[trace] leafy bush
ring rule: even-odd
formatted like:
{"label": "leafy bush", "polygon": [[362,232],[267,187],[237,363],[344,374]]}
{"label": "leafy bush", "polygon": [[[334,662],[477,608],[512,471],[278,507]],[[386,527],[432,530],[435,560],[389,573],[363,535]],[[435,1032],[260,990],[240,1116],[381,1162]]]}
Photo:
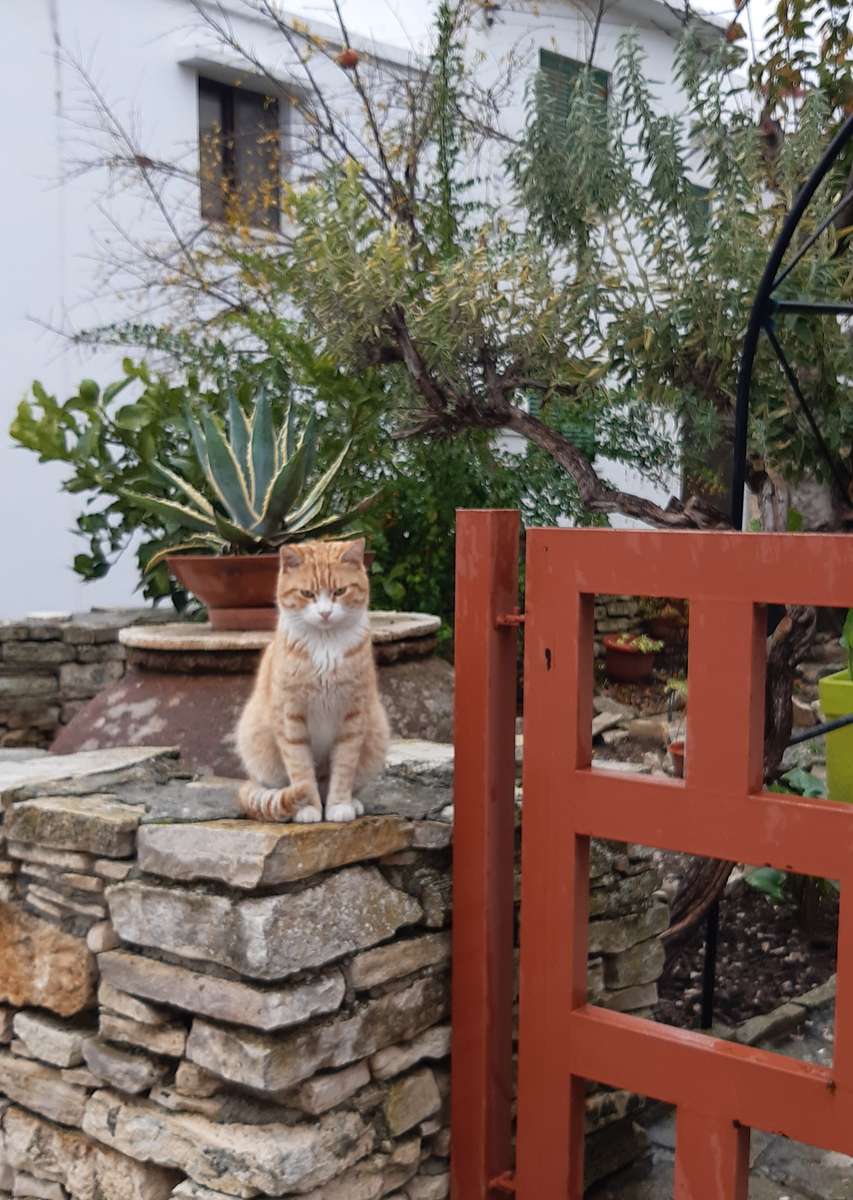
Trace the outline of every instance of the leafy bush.
{"label": "leafy bush", "polygon": [[[306,418],[335,406],[334,415],[323,420],[316,448],[316,469],[324,476],[339,458],[361,418],[363,390],[340,378],[326,363],[307,354],[300,360],[295,352],[286,368],[273,358],[252,359],[229,354],[219,343],[205,353],[180,343],[180,352],[173,346],[178,384],[152,372],[146,364],[123,359],[123,378],[101,389],[93,379],[82,380],[75,394],[62,403],[35,381],[31,396],[20,403],[9,433],[19,445],[38,454],[40,462],[62,462],[70,468],[62,489],[81,496],[82,510],[76,521],[77,532],[87,541],[87,550],[74,556],[73,569],[85,580],[101,579],[138,534],[136,555],[145,596],[156,601],[169,595],[180,610],[188,599],[160,559],[187,532],[186,520],[167,507],[184,498],[188,487],[210,501],[216,495],[194,445],[191,415],[204,411],[211,423],[223,421],[230,399],[245,412],[263,384],[273,426],[280,427],[288,411]],[[363,501],[371,489],[370,476],[355,485],[352,476],[344,490]],[[335,380],[347,403],[335,392]]]}
{"label": "leafy bush", "polygon": [[338,511],[353,510],[376,494],[376,502],[358,520],[374,551],[373,586],[375,607],[435,612],[449,625],[453,611],[456,508],[518,507],[527,523],[555,524],[565,514],[584,520],[572,480],[539,450],[499,448],[492,435],[476,431],[451,441],[401,441],[385,385],[369,370],[356,377],[344,375],[330,359],[291,336],[283,324],[268,328],[265,358],[238,357],[221,345],[168,336],[150,327],[123,328],[116,336],[166,357],[176,384],[126,357],[123,378],[103,388],[88,379],[62,404],[35,382],[31,397],[20,404],[10,432],[19,445],[38,453],[40,461],[63,462],[70,469],[63,489],[82,498],[76,531],[87,540],[87,550],[74,556],[74,570],[85,579],[101,579],[136,534],[141,535],[136,553],[146,597],[156,600],[170,595],[180,609],[187,597],[158,558],[171,549],[181,531],[180,513],[171,519],[162,506],[185,498],[184,484],[212,500],[213,493],[194,447],[188,416],[201,409],[224,421],[231,396],[247,412],[261,384],[270,400],[273,424],[279,427],[288,409],[301,421],[319,414],[322,434],[317,438],[316,471],[325,475],[351,446],[328,489],[328,501]]}

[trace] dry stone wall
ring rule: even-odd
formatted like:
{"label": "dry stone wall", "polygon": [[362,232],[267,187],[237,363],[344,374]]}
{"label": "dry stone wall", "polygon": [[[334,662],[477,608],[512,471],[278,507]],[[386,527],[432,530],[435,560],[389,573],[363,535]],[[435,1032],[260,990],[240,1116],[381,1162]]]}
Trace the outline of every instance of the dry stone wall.
{"label": "dry stone wall", "polygon": [[604,653],[602,639],[607,636],[636,631],[642,627],[642,613],[639,599],[633,596],[611,595],[596,595],[594,613],[595,657],[602,657]]}
{"label": "dry stone wall", "polygon": [[49,746],[61,726],[68,724],[84,704],[101,690],[121,678],[125,670],[126,651],[117,639],[120,628],[141,622],[166,620],[170,614],[165,610],[143,609],[114,609],[73,615],[65,613],[34,615],[18,620],[0,620],[0,747]]}
{"label": "dry stone wall", "polygon": [[[135,749],[22,759],[17,751],[0,761],[0,1194],[60,1200],[216,1200],[299,1196],[311,1200],[441,1200],[449,1194],[449,998],[452,825],[452,748],[418,742],[394,744],[387,773],[367,799],[368,816],[350,825],[268,825],[237,818],[232,785],[188,778],[170,751]],[[654,1003],[661,956],[657,936],[668,920],[656,870],[640,848],[597,844],[593,858],[590,991],[596,1001],[623,1011],[645,1011]],[[637,1154],[636,1097],[597,1089],[588,1097],[590,1163],[599,1176]]]}

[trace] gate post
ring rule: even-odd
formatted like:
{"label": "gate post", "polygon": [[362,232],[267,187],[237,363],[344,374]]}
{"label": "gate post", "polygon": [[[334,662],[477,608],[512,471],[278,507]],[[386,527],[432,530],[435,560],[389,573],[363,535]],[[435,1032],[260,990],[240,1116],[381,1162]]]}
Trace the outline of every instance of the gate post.
{"label": "gate post", "polygon": [[451,1180],[453,1200],[498,1200],[492,1181],[511,1168],[513,945],[515,732],[517,660],[517,637],[514,625],[498,626],[497,618],[515,611],[518,604],[519,513],[509,510],[458,512],[457,517],[456,560],[453,963],[452,1000]]}

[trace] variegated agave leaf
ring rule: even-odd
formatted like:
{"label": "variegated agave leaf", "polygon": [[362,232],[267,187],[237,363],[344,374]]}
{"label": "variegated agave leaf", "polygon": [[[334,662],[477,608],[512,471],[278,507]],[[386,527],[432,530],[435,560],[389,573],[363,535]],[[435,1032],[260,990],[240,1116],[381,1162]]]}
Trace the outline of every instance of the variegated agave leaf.
{"label": "variegated agave leaf", "polygon": [[259,518],[252,506],[245,478],[232,449],[214,420],[206,412],[202,417],[202,426],[204,433],[209,464],[208,479],[216,495],[235,524],[244,530],[250,529]]}

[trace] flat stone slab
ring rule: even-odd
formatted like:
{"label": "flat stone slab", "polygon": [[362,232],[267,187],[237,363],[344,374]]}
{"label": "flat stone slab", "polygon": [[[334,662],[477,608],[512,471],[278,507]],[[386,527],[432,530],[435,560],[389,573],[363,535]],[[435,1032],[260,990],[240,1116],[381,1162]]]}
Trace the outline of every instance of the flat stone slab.
{"label": "flat stone slab", "polygon": [[84,780],[90,781],[91,790],[105,790],[112,776],[119,778],[130,769],[164,758],[174,759],[178,752],[172,747],[123,747],[86,751],[65,755],[47,755],[39,754],[25,761],[0,761],[0,801],[4,802],[55,793],[56,789],[73,782],[75,786]]}
{"label": "flat stone slab", "polygon": [[98,1091],[88,1101],[82,1130],[103,1144],[136,1159],[178,1169],[200,1184],[237,1197],[277,1196],[322,1185],[368,1153],[373,1141],[361,1117],[355,1113],[336,1113],[298,1125],[269,1124],[265,1125],[216,1124],[199,1115],[170,1112],[151,1102],[123,1097],[112,1091]]}
{"label": "flat stone slab", "polygon": [[245,820],[201,822],[180,826],[150,824],[139,833],[138,844],[139,866],[144,872],[180,881],[211,879],[236,887],[250,889],[298,880],[356,862],[379,858],[411,846],[412,825],[396,817],[375,817],[342,824],[283,824],[254,822]]}
{"label": "flat stone slab", "polygon": [[353,1011],[273,1037],[235,1028],[225,1028],[202,1018],[194,1020],[187,1046],[187,1059],[213,1074],[261,1093],[278,1094],[315,1076],[319,1070],[343,1068],[397,1042],[409,1041],[444,1017],[449,1006],[449,990],[446,978],[428,977],[416,981],[403,991],[388,993],[359,1006]]}
{"label": "flat stone slab", "polygon": [[136,833],[142,813],[127,805],[116,803],[112,797],[95,795],[81,797],[58,796],[22,801],[13,805],[6,815],[6,836],[12,841],[111,858],[123,858],[134,854]]}
{"label": "flat stone slab", "polygon": [[14,1033],[34,1058],[53,1066],[61,1068],[73,1068],[83,1063],[83,1047],[86,1036],[85,1031],[74,1027],[48,1013],[24,1010],[16,1013],[13,1022]]}
{"label": "flat stone slab", "polygon": [[390,938],[400,927],[418,922],[422,915],[421,905],[407,894],[391,886],[376,868],[353,866],[323,877],[296,893],[244,899],[133,881],[117,885],[106,891],[112,922],[121,939],[132,944],[162,950],[189,960],[217,963],[249,978],[273,982],[304,969],[321,966]]}
{"label": "flat stone slab", "polygon": [[98,965],[103,979],[116,988],[147,999],[181,1008],[193,1013],[266,1031],[273,1031],[293,1026],[317,1016],[336,1012],[343,1001],[346,989],[343,977],[339,970],[331,970],[284,987],[263,989],[241,982],[198,973],[185,968],[119,950],[101,954]]}
{"label": "flat stone slab", "polygon": [[79,1127],[82,1121],[87,1095],[83,1088],[63,1082],[60,1070],[5,1052],[0,1054],[0,1091],[11,1100],[60,1124]]}
{"label": "flat stone slab", "polygon": [[[209,624],[172,623],[156,626],[135,626],[119,630],[119,642],[129,649],[170,652],[178,651],[218,653],[240,651],[259,651],[265,649],[275,635],[273,631],[214,631]],[[440,629],[441,619],[431,614],[377,611],[369,614],[371,636],[375,645],[432,636]]]}
{"label": "flat stone slab", "polygon": [[415,820],[438,817],[442,810],[453,803],[453,745],[413,739],[391,741],[384,772],[361,797],[368,814],[395,814]]}
{"label": "flat stone slab", "polygon": [[166,821],[186,823],[240,818],[238,792],[240,781],[209,776],[196,780],[171,779],[165,782],[134,783],[123,785],[114,797],[117,802],[139,807],[143,810],[140,821],[142,825]]}

